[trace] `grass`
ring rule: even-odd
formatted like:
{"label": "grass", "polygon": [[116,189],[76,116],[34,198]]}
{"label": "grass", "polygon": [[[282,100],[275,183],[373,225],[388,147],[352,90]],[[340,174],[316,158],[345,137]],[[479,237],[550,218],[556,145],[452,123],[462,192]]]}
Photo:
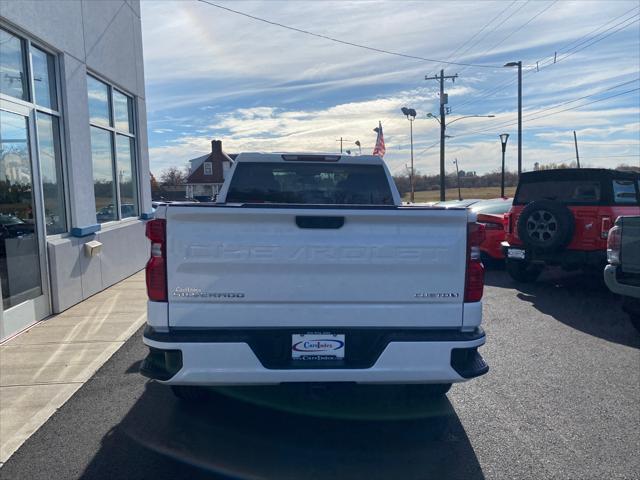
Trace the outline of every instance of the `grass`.
{"label": "grass", "polygon": [[[500,195],[500,187],[482,187],[478,188],[461,188],[461,195],[463,199],[481,199],[498,198]],[[428,191],[415,191],[415,202],[426,202],[439,201],[439,190],[432,190]],[[446,191],[446,200],[458,200],[458,192],[457,188],[448,188]],[[505,192],[506,196],[512,197],[514,195],[516,187],[506,187]],[[403,201],[409,201],[410,193],[406,193],[403,197]]]}

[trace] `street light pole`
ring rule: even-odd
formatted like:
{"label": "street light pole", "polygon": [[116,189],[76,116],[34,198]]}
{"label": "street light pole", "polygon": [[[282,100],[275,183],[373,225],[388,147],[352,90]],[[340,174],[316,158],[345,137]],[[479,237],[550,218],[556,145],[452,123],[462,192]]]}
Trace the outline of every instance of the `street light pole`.
{"label": "street light pole", "polygon": [[[434,118],[440,125],[440,158],[441,165],[440,190],[440,195],[441,201],[445,200],[444,162],[445,148],[445,138],[451,138],[451,136],[446,135],[446,127],[459,120],[470,118],[494,118],[496,115],[468,115],[456,118],[448,123],[444,123],[444,115],[439,119],[432,113],[428,113],[426,118]],[[441,104],[441,114],[442,112],[445,105]]]}
{"label": "street light pole", "polygon": [[506,147],[509,136],[509,134],[503,134],[499,135],[501,143],[502,151],[502,157],[501,180],[501,197],[504,198],[505,196],[505,157]]}
{"label": "street light pole", "polygon": [[445,139],[446,141],[445,132],[446,127],[445,118],[446,111],[445,107],[447,100],[444,95],[444,70],[441,70],[440,75],[440,201],[445,201]]}
{"label": "street light pole", "polygon": [[410,122],[410,149],[411,153],[410,186],[410,202],[414,202],[415,191],[414,178],[414,165],[413,146],[413,142],[412,125],[415,118],[417,114],[415,109],[403,107],[401,109],[402,112]]}
{"label": "street light pole", "polygon": [[410,118],[410,139],[411,161],[411,191],[410,200],[413,204],[414,200],[415,191],[414,170],[414,162],[413,141],[412,126],[415,119],[415,115],[412,120]]}
{"label": "street light pole", "polygon": [[518,66],[518,179],[522,171],[522,61],[516,62],[510,62],[504,65],[506,67],[511,67]]}

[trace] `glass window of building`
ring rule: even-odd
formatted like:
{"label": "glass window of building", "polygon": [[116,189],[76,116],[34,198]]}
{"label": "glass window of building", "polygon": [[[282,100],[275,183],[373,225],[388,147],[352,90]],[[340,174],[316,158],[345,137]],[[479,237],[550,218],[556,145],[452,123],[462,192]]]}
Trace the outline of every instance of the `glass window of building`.
{"label": "glass window of building", "polygon": [[55,75],[55,63],[53,57],[45,52],[35,47],[31,47],[31,54],[33,74],[35,103],[40,106],[53,110],[57,110]]}
{"label": "glass window of building", "polygon": [[96,207],[96,222],[103,223],[139,216],[139,208],[136,162],[136,139],[134,133],[134,120],[133,99],[109,85],[89,75],[87,80],[90,110],[94,188]]}
{"label": "glass window of building", "polygon": [[[35,125],[28,121],[29,137],[35,139],[36,150],[31,153],[30,159],[37,159],[37,163],[32,164],[33,169],[39,167],[39,176],[44,204],[43,216],[45,221],[46,233],[50,235],[67,232],[66,194],[65,190],[60,126],[61,120],[56,84],[56,57],[30,42],[0,28],[0,93],[9,104],[14,97],[23,100],[21,107],[34,114]],[[27,68],[27,58],[31,59],[31,69]]]}
{"label": "glass window of building", "polygon": [[117,171],[120,196],[120,204],[121,218],[133,217],[138,216],[137,195],[137,186],[135,180],[135,160],[134,139],[120,134],[116,134]]}
{"label": "glass window of building", "polygon": [[40,173],[43,191],[45,224],[47,235],[64,233],[67,226],[64,193],[64,184],[62,176],[62,165],[61,150],[59,141],[60,135],[57,117],[41,112],[37,112],[37,132],[40,167]]}
{"label": "glass window of building", "polygon": [[25,49],[24,40],[0,28],[0,93],[23,100],[28,101],[29,99],[28,78],[25,59]]}
{"label": "glass window of building", "polygon": [[90,123],[106,126],[111,126],[111,118],[109,100],[109,87],[104,83],[91,76],[87,76],[88,97],[90,118]]}
{"label": "glass window of building", "polygon": [[113,95],[113,99],[115,122],[115,128],[118,130],[133,133],[132,128],[133,123],[132,120],[132,105],[131,98],[119,92],[114,90]]}
{"label": "glass window of building", "polygon": [[115,185],[113,179],[114,175],[113,168],[113,154],[112,141],[110,132],[99,128],[91,126],[91,145],[93,169],[94,190],[96,206],[96,216],[99,223],[117,220],[116,207],[116,196]]}

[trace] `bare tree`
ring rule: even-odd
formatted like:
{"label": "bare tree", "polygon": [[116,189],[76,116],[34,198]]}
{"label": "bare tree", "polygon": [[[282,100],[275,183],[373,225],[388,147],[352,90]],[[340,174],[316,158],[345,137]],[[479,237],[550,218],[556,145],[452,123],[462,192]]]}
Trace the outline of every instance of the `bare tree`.
{"label": "bare tree", "polygon": [[168,168],[164,170],[160,173],[160,184],[164,186],[176,186],[181,185],[185,183],[187,178],[187,173],[185,169],[173,166]]}

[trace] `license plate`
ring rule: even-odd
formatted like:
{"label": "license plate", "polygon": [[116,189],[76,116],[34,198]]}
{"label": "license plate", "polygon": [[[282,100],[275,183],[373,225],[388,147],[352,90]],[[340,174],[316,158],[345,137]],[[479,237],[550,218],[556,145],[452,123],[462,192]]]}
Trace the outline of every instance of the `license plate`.
{"label": "license plate", "polygon": [[344,359],[345,353],[345,334],[319,333],[307,333],[305,334],[292,334],[292,359],[297,360],[337,360]]}
{"label": "license plate", "polygon": [[508,249],[507,253],[507,257],[509,258],[520,259],[524,260],[525,258],[525,250],[521,249]]}

